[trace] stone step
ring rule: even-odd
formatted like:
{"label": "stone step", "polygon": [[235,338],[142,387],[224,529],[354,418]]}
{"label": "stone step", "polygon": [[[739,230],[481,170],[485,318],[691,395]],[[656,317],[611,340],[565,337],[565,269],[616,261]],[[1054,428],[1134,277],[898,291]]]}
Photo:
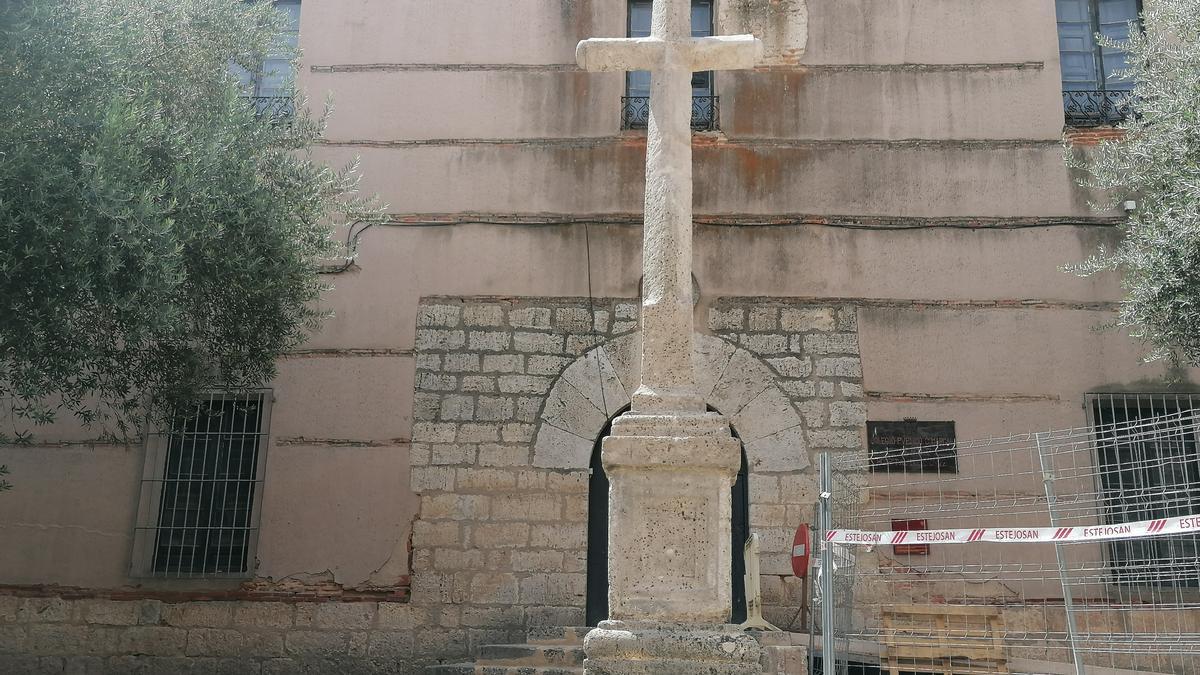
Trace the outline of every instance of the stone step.
{"label": "stone step", "polygon": [[583,675],[583,667],[577,668],[560,668],[555,665],[546,665],[542,667],[538,665],[475,665],[475,675]]}
{"label": "stone step", "polygon": [[474,663],[459,663],[455,664],[443,664],[428,666],[425,669],[426,675],[474,675],[476,667]]}
{"label": "stone step", "polygon": [[593,628],[585,626],[530,626],[527,631],[527,639],[530,644],[566,645],[582,645],[585,636]]}
{"label": "stone step", "polygon": [[511,644],[507,645],[486,645],[481,647],[475,663],[480,666],[544,666],[573,668],[582,666],[585,656],[582,646],[572,645],[532,644]]}

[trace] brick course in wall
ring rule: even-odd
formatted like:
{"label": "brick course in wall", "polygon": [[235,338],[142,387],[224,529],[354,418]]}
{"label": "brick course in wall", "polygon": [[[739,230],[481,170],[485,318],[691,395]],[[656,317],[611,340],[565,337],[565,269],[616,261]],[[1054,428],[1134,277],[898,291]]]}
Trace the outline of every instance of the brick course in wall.
{"label": "brick course in wall", "polygon": [[1119,141],[1124,138],[1126,133],[1124,129],[1109,127],[1088,127],[1086,128],[1068,128],[1064,130],[1064,140],[1067,144],[1075,146],[1095,146],[1107,141]]}

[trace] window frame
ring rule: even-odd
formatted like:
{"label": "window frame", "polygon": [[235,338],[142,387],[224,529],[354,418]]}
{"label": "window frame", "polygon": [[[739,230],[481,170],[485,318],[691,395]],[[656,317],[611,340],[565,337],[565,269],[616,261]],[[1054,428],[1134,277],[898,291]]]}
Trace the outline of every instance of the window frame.
{"label": "window frame", "polygon": [[[289,61],[286,73],[280,79],[280,84],[286,84],[290,85],[287,89],[279,88],[273,90],[277,93],[269,94],[264,94],[262,90],[262,81],[267,75],[266,64],[271,61],[280,61],[279,55],[265,54],[260,61],[257,71],[252,74],[253,78],[254,91],[253,95],[257,98],[280,98],[291,94],[278,93],[284,91],[291,92],[294,88],[294,82],[297,72]],[[297,7],[295,28],[284,33],[289,35],[294,34],[296,44],[295,48],[299,49],[300,27],[302,12],[302,0],[272,0],[272,8],[282,11],[282,6],[293,6]]]}
{"label": "window frame", "polygon": [[[1082,0],[1087,9],[1089,34],[1092,43],[1093,73],[1096,87],[1091,89],[1067,88],[1063,58],[1061,23],[1058,19],[1058,0],[1055,1],[1056,35],[1058,42],[1059,76],[1066,127],[1078,128],[1109,125],[1123,121],[1129,113],[1128,102],[1131,97],[1132,82],[1128,88],[1118,89],[1110,88],[1104,62],[1104,50],[1095,39],[1096,34],[1102,34],[1102,25],[1100,11],[1100,0]],[[1142,18],[1144,7],[1144,0],[1134,0],[1137,28],[1144,29]]]}
{"label": "window frame", "polygon": [[173,438],[178,434],[187,432],[174,429],[164,429],[147,421],[143,447],[143,466],[132,540],[129,574],[130,578],[164,580],[229,579],[252,578],[256,572],[266,465],[270,442],[270,428],[274,398],[272,389],[262,388],[238,392],[216,390],[201,393],[196,405],[217,400],[235,400],[256,401],[260,407],[255,456],[251,481],[253,492],[248,501],[249,511],[246,518],[247,537],[244,569],[238,571],[214,572],[193,569],[157,570],[155,565],[160,532],[171,529],[187,529],[162,524],[163,498],[169,480],[166,474],[169,464]]}
{"label": "window frame", "polygon": [[[701,71],[707,79],[707,95],[696,95],[693,87],[692,116],[692,131],[715,131],[719,129],[719,98],[716,92],[716,82],[715,71]],[[649,94],[633,96],[631,88],[633,73],[642,71],[626,71],[622,101],[622,129],[644,129],[649,112]],[[717,0],[691,0],[691,7],[693,11],[698,4],[708,6],[709,22],[707,36],[716,35],[717,14]],[[626,0],[626,37],[633,37],[633,9],[635,4],[644,4],[652,6],[652,0]],[[696,79],[693,73],[693,85]]]}
{"label": "window frame", "polygon": [[[256,67],[253,71],[231,64],[233,70],[240,83],[243,96],[255,102],[256,111],[260,114],[269,113],[291,115],[290,103],[293,97],[295,80],[298,70],[290,67],[279,81],[291,85],[285,89],[276,87],[270,90],[271,93],[264,93],[263,82],[267,74],[266,65],[268,61],[279,60],[279,55],[265,54],[259,56]],[[293,6],[297,8],[295,28],[282,34],[294,35],[297,50],[300,40],[303,0],[270,0],[272,7],[279,11],[282,6]]]}

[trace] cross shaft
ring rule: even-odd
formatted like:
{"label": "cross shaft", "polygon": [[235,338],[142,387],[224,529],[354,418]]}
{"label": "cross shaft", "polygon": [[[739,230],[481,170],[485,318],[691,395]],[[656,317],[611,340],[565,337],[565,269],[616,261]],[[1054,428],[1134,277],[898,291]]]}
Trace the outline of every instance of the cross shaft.
{"label": "cross shaft", "polygon": [[590,71],[651,71],[650,107],[647,133],[646,186],[644,216],[641,383],[633,395],[632,410],[639,413],[704,412],[704,401],[696,390],[692,351],[693,311],[691,286],[692,274],[692,154],[691,147],[692,73],[697,71],[752,68],[761,53],[761,43],[751,35],[691,38],[691,0],[654,0],[649,38],[600,38],[581,41],[576,49],[579,66]]}

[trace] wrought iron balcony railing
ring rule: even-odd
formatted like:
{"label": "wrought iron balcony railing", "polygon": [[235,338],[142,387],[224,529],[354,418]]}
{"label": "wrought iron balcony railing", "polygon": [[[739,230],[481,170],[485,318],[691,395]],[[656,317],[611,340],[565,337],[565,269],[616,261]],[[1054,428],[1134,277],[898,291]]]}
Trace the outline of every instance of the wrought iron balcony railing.
{"label": "wrought iron balcony railing", "polygon": [[261,117],[267,117],[277,120],[286,120],[291,118],[295,112],[293,96],[248,96],[247,98],[254,107],[256,114]]}
{"label": "wrought iron balcony railing", "polygon": [[[719,96],[693,96],[691,116],[691,128],[696,131],[711,131],[719,128]],[[621,120],[623,129],[643,129],[647,127],[649,118],[649,96],[627,96],[622,98]]]}
{"label": "wrought iron balcony railing", "polygon": [[1089,127],[1115,124],[1123,121],[1133,114],[1132,106],[1133,100],[1131,91],[1063,90],[1063,97],[1066,125],[1073,127]]}

